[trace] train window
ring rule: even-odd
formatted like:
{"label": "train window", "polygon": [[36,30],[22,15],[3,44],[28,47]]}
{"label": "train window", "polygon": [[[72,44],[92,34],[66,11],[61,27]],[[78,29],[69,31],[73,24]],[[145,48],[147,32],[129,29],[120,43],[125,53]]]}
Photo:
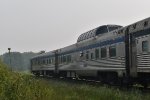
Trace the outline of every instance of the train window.
{"label": "train window", "polygon": [[71,62],[71,56],[69,54],[67,57],[67,61],[68,63]]}
{"label": "train window", "polygon": [[46,64],[48,64],[48,59],[46,59]]}
{"label": "train window", "polygon": [[45,64],[45,61],[44,58],[42,64]]}
{"label": "train window", "polygon": [[47,59],[45,59],[45,64],[47,64]]}
{"label": "train window", "polygon": [[39,66],[40,62],[40,61],[38,60],[37,62]]}
{"label": "train window", "polygon": [[96,35],[102,34],[108,32],[107,26],[102,26],[97,29]]}
{"label": "train window", "polygon": [[46,64],[46,60],[44,58],[43,60],[43,64]]}
{"label": "train window", "polygon": [[51,58],[51,64],[53,64],[53,58]]}
{"label": "train window", "polygon": [[49,62],[47,58],[47,60],[47,65]]}
{"label": "train window", "polygon": [[68,58],[68,62],[71,62],[71,55],[69,55]]}
{"label": "train window", "polygon": [[38,59],[37,64],[40,65],[40,60],[39,61]]}
{"label": "train window", "polygon": [[51,65],[53,62],[53,58],[51,58]]}
{"label": "train window", "polygon": [[52,64],[54,64],[54,58],[52,58]]}
{"label": "train window", "polygon": [[148,41],[143,41],[142,44],[142,51],[144,52],[148,52]]}
{"label": "train window", "polygon": [[109,56],[111,57],[115,57],[116,55],[116,47],[114,46],[110,46],[109,49]]}
{"label": "train window", "polygon": [[39,63],[38,58],[36,61],[36,65],[40,64]]}
{"label": "train window", "polygon": [[82,52],[84,51],[80,52],[80,57],[83,57],[84,53]]}
{"label": "train window", "polygon": [[69,60],[71,63],[71,55],[69,55]]}
{"label": "train window", "polygon": [[35,64],[38,65],[38,61],[37,59]]}
{"label": "train window", "polygon": [[[57,60],[59,64],[60,62],[60,57],[58,55]],[[55,59],[56,59],[56,58],[55,57]]]}
{"label": "train window", "polygon": [[69,57],[71,63],[71,54]]}
{"label": "train window", "polygon": [[63,56],[59,57],[61,58],[61,63],[63,63]]}
{"label": "train window", "polygon": [[43,62],[45,61],[41,60],[41,64],[43,64]]}
{"label": "train window", "polygon": [[53,58],[51,58],[51,64],[53,64]]}
{"label": "train window", "polygon": [[59,56],[59,63],[61,63],[61,56]]}
{"label": "train window", "polygon": [[42,64],[42,59],[40,59],[40,64]]}
{"label": "train window", "polygon": [[86,55],[86,60],[90,59],[89,58],[89,52],[87,50]]}
{"label": "train window", "polygon": [[107,51],[106,47],[102,48],[101,49],[101,58],[105,58],[107,55]]}
{"label": "train window", "polygon": [[51,59],[49,57],[49,64],[51,64]]}
{"label": "train window", "polygon": [[94,56],[92,52],[91,55],[91,59],[94,59]]}
{"label": "train window", "polygon": [[99,57],[99,49],[95,49],[95,58],[98,59]]}
{"label": "train window", "polygon": [[87,34],[87,39],[91,37],[89,37],[90,35],[90,33]]}
{"label": "train window", "polygon": [[144,23],[144,27],[147,27],[148,25],[148,21],[145,21]]}
{"label": "train window", "polygon": [[134,24],[133,27],[133,29],[136,29],[136,26],[138,25]]}
{"label": "train window", "polygon": [[63,56],[63,62],[66,62],[66,56]]}
{"label": "train window", "polygon": [[67,54],[66,56],[66,62],[68,63],[69,62],[69,58]]}

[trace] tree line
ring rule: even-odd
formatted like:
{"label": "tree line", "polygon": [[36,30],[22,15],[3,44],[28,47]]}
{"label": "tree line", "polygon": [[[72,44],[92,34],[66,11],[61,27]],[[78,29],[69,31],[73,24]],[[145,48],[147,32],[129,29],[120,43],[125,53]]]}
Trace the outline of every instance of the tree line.
{"label": "tree line", "polygon": [[14,71],[29,71],[30,69],[30,59],[40,53],[26,52],[22,53],[18,52],[12,52],[9,54],[10,53],[6,53],[2,55],[1,54],[1,58],[4,63],[8,65],[8,67]]}

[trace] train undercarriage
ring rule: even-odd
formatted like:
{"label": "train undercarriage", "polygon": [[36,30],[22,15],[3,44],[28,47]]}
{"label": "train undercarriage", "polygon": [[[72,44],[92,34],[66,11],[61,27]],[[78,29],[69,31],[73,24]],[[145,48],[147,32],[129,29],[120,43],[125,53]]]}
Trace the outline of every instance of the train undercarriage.
{"label": "train undercarriage", "polygon": [[147,88],[149,86],[150,82],[150,73],[138,73],[137,77],[129,77],[125,76],[125,74],[121,77],[119,77],[117,72],[112,72],[108,71],[108,72],[103,71],[102,73],[102,71],[98,71],[96,76],[85,76],[79,75],[74,71],[61,71],[58,73],[57,73],[53,71],[48,71],[45,70],[41,71],[32,71],[32,72],[34,75],[40,77],[38,76],[45,77],[51,77],[60,78],[73,79],[77,80],[81,79],[86,80],[99,81],[100,83],[112,85],[127,86],[131,86],[139,84],[140,85],[144,87],[145,88]]}

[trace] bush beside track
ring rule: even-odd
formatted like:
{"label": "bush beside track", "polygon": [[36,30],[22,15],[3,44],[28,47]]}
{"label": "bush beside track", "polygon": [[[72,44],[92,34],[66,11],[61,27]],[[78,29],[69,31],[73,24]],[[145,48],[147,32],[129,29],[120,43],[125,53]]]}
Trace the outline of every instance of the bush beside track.
{"label": "bush beside track", "polygon": [[104,86],[102,87],[96,87],[85,84],[78,84],[70,83],[62,81],[52,80],[38,79],[31,75],[27,74],[20,73],[16,72],[12,72],[8,69],[6,68],[6,64],[5,66],[0,60],[0,100],[149,100],[150,98],[150,94],[143,94],[139,91],[135,90],[131,91],[122,91],[118,89],[109,88]]}

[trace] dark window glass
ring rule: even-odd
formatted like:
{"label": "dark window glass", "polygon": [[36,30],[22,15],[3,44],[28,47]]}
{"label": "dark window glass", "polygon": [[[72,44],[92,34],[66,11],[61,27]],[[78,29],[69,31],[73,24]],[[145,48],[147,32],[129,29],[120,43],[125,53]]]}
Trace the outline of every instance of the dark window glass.
{"label": "dark window glass", "polygon": [[69,57],[69,61],[71,62],[71,54]]}
{"label": "dark window glass", "polygon": [[105,58],[107,55],[107,51],[106,47],[102,48],[101,49],[101,58]]}
{"label": "dark window glass", "polygon": [[84,53],[82,52],[80,52],[80,57],[83,57]]}
{"label": "dark window glass", "polygon": [[148,26],[148,21],[145,21],[144,23],[144,27]]}
{"label": "dark window glass", "polygon": [[148,52],[148,41],[143,41],[142,44],[142,51],[144,52]]}
{"label": "dark window glass", "polygon": [[89,52],[87,50],[86,54],[86,58],[88,61],[89,57]]}
{"label": "dark window glass", "polygon": [[49,65],[50,63],[50,58],[48,59],[49,61]]}
{"label": "dark window glass", "polygon": [[54,58],[52,58],[52,64],[54,64]]}
{"label": "dark window glass", "polygon": [[60,56],[58,56],[58,63],[60,63]]}
{"label": "dark window glass", "polygon": [[116,47],[114,46],[110,46],[109,49],[109,56],[111,57],[115,57],[116,55]]}
{"label": "dark window glass", "polygon": [[38,66],[40,63],[40,61],[38,59],[37,62]]}
{"label": "dark window glass", "polygon": [[111,26],[113,27],[108,27],[110,32],[111,31],[112,31],[117,29],[121,27],[117,26],[116,27],[114,26],[115,27]]}
{"label": "dark window glass", "polygon": [[47,59],[47,64],[49,64],[49,59]]}
{"label": "dark window glass", "polygon": [[47,64],[47,60],[45,58],[45,63],[43,64]]}
{"label": "dark window glass", "polygon": [[103,26],[99,27],[96,33],[96,35],[108,32],[107,26]]}
{"label": "dark window glass", "polygon": [[136,24],[134,24],[133,27],[133,29],[136,29]]}
{"label": "dark window glass", "polygon": [[51,63],[53,63],[53,58],[51,58]]}
{"label": "dark window glass", "polygon": [[98,59],[99,57],[99,49],[95,49],[95,58]]}
{"label": "dark window glass", "polygon": [[61,63],[61,56],[59,56],[59,63]]}
{"label": "dark window glass", "polygon": [[40,59],[40,64],[42,64],[42,59]]}
{"label": "dark window glass", "polygon": [[36,60],[36,65],[38,65],[38,60]]}
{"label": "dark window glass", "polygon": [[42,64],[45,64],[45,60],[44,58]]}
{"label": "dark window glass", "polygon": [[66,62],[66,56],[63,56],[63,62]]}
{"label": "dark window glass", "polygon": [[69,62],[69,55],[66,56],[66,61]]}
{"label": "dark window glass", "polygon": [[68,55],[67,57],[67,61],[68,63],[71,62],[71,55]]}
{"label": "dark window glass", "polygon": [[69,55],[68,58],[69,62],[71,62],[71,55]]}
{"label": "dark window glass", "polygon": [[52,64],[52,59],[50,59],[50,64]]}
{"label": "dark window glass", "polygon": [[63,56],[61,56],[61,63],[63,63]]}
{"label": "dark window glass", "polygon": [[91,55],[91,59],[94,59],[94,56],[92,52]]}

